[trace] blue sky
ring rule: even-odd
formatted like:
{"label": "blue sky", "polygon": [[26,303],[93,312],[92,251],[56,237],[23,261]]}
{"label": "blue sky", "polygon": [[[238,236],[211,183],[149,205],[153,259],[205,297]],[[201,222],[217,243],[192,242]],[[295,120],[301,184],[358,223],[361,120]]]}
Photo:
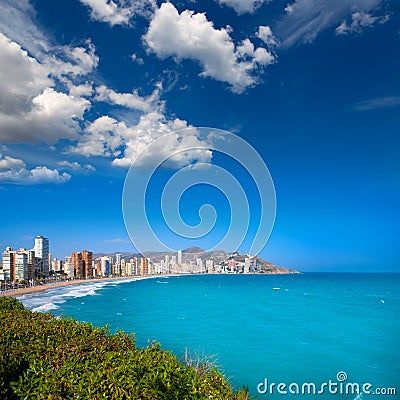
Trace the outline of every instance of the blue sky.
{"label": "blue sky", "polygon": [[[51,253],[60,258],[84,247],[95,252],[130,251],[132,246],[125,228],[121,205],[124,180],[130,166],[143,149],[164,135],[179,129],[190,127],[185,139],[197,146],[196,128],[205,126],[222,129],[236,134],[254,147],[268,167],[276,189],[276,220],[270,239],[260,255],[271,262],[305,271],[399,271],[399,241],[398,220],[400,184],[400,4],[395,1],[366,0],[338,1],[308,0],[209,0],[203,1],[97,0],[19,1],[3,0],[0,5],[0,190],[2,221],[0,228],[0,246],[33,247],[33,236],[40,234],[50,238]],[[181,214],[188,224],[197,224],[201,196],[211,199],[219,217],[214,233],[219,237],[229,218],[227,198],[209,188],[200,187],[182,197]],[[149,218],[157,225],[160,214],[154,197],[150,197]],[[169,148],[155,150],[150,146],[149,157],[168,156]],[[175,170],[200,161],[190,157],[182,157]],[[203,161],[216,162],[218,158],[205,152],[198,157]],[[248,231],[253,232],[259,210],[252,204],[255,215]],[[243,183],[250,196],[254,201],[252,183]],[[237,166],[228,162],[232,173],[242,174]]]}

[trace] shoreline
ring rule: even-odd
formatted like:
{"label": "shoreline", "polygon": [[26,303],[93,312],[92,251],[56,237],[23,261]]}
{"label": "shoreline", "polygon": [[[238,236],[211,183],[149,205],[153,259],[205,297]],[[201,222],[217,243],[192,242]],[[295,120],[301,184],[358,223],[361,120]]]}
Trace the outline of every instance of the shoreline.
{"label": "shoreline", "polygon": [[62,282],[39,285],[24,288],[20,288],[15,290],[8,290],[4,292],[0,292],[0,297],[18,297],[23,295],[37,293],[56,288],[90,283],[108,281],[133,280],[139,280],[149,278],[146,276],[127,276],[125,277],[96,278],[87,279],[64,281]]}
{"label": "shoreline", "polygon": [[[162,275],[144,275],[113,277],[92,278],[88,279],[79,279],[39,285],[12,290],[2,291],[0,293],[0,297],[18,297],[24,295],[36,293],[56,288],[83,284],[87,283],[115,281],[126,280],[139,280],[153,278],[168,277],[181,276],[185,276],[186,274],[164,274]],[[280,275],[282,274],[277,274],[264,274],[267,275]],[[245,274],[229,274],[232,275],[247,275]],[[289,275],[292,273],[285,273],[281,275]],[[296,272],[296,274],[301,274],[301,272]],[[196,274],[187,274],[189,275],[198,275]]]}

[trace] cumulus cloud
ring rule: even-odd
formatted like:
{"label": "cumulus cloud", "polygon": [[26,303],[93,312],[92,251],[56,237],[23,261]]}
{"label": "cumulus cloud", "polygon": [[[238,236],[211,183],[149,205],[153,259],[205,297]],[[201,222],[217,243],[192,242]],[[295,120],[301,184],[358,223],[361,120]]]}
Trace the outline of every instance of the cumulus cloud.
{"label": "cumulus cloud", "polygon": [[59,165],[64,168],[73,170],[74,171],[81,171],[85,173],[94,172],[96,171],[95,167],[91,166],[93,165],[87,164],[81,165],[81,164],[75,161],[74,162],[70,162],[65,160],[63,161],[59,161],[58,164]]}
{"label": "cumulus cloud", "polygon": [[86,41],[86,47],[78,46],[79,47],[61,46],[54,49],[55,52],[58,53],[58,57],[47,57],[42,61],[48,68],[48,72],[54,76],[60,77],[65,75],[78,76],[83,76],[88,74],[94,70],[98,66],[99,58],[96,54],[94,45],[90,41]]}
{"label": "cumulus cloud", "polygon": [[295,0],[294,2],[287,5],[285,9],[286,13],[278,23],[275,29],[283,45],[287,47],[300,43],[308,43],[313,41],[319,33],[328,28],[336,27],[349,16],[355,13],[360,13],[359,17],[374,12],[379,12],[383,0],[337,0],[333,1],[319,0]]}
{"label": "cumulus cloud", "polygon": [[129,24],[130,20],[135,14],[148,15],[155,6],[155,0],[137,0],[133,1],[119,0],[114,1],[112,0],[80,0],[82,4],[86,5],[90,10],[91,18],[94,20],[108,23],[112,26],[117,25],[125,25]]}
{"label": "cumulus cloud", "polygon": [[49,48],[48,39],[46,36],[32,21],[35,15],[35,11],[29,0],[21,0],[17,1],[13,0],[2,0],[0,3],[0,31],[6,36],[18,43],[31,54],[36,56],[36,57],[47,52]]}
{"label": "cumulus cloud", "polygon": [[68,89],[68,91],[71,96],[78,97],[88,97],[92,96],[93,92],[93,83],[91,82],[86,82],[82,84],[75,84],[71,81],[68,79],[64,79],[63,81],[66,85]]}
{"label": "cumulus cloud", "polygon": [[253,13],[261,4],[268,1],[269,0],[217,0],[221,5],[225,5],[231,7],[239,14],[249,13]]}
{"label": "cumulus cloud", "polygon": [[353,33],[361,33],[364,28],[373,27],[373,25],[377,23],[382,24],[389,20],[389,15],[385,15],[380,17],[376,16],[364,11],[356,12],[351,15],[351,22],[348,22],[344,19],[339,26],[335,30],[336,34],[341,35],[345,35]]}
{"label": "cumulus cloud", "polygon": [[147,112],[154,107],[159,100],[159,88],[157,87],[151,95],[145,98],[140,96],[137,90],[135,90],[131,93],[118,93],[111,89],[103,85],[96,88],[96,101],[104,101],[109,103],[123,106],[134,110],[138,110],[143,112]]}
{"label": "cumulus cloud", "polygon": [[29,102],[36,96],[43,92],[43,90],[52,84],[51,78],[49,79],[47,70],[33,58],[28,56],[28,53],[21,48],[17,43],[11,41],[4,35],[0,33],[0,51],[2,58],[0,65],[0,112],[5,113],[11,113],[23,111],[29,109]]}
{"label": "cumulus cloud", "polygon": [[[155,13],[147,32],[143,38],[148,47],[161,58],[172,57],[179,59],[192,59],[198,61],[202,67],[201,76],[210,77],[229,84],[234,92],[241,93],[247,88],[255,85],[257,81],[254,73],[259,65],[266,65],[268,58],[266,49],[256,49],[252,52],[242,52],[243,46],[248,46],[248,39],[236,48],[227,28],[215,29],[212,22],[207,19],[205,14],[186,10],[180,14],[172,3],[163,3]],[[274,56],[270,55],[271,63]]]}
{"label": "cumulus cloud", "polygon": [[260,25],[258,29],[257,36],[258,37],[269,47],[274,47],[278,45],[278,41],[277,39],[272,32],[271,28],[268,26],[264,26]]}
{"label": "cumulus cloud", "polygon": [[258,47],[260,48],[255,48],[254,44],[248,39],[246,39],[241,42],[241,44],[237,46],[237,53],[242,59],[246,59],[250,60],[250,62],[259,64],[264,66],[271,64],[275,61],[275,57],[269,52],[264,48]]}
{"label": "cumulus cloud", "polygon": [[[171,136],[168,145],[163,145],[162,147],[152,146],[150,152],[147,146],[162,136],[188,127],[187,122],[177,118],[173,120],[166,120],[164,116],[156,112],[152,112],[141,116],[139,123],[129,129],[129,134],[124,138],[125,144],[125,149],[122,157],[118,157],[113,160],[112,165],[120,167],[129,167],[137,157],[141,153],[147,149],[146,157],[144,159],[145,164],[151,164],[154,159],[168,158],[172,152],[177,151],[189,142],[195,147],[198,141],[195,128],[190,129],[180,141],[178,139],[178,134]],[[203,152],[194,158],[193,154],[180,154],[171,159],[169,165],[178,167],[191,164],[192,163],[201,160],[205,162],[211,160],[211,153]]]}
{"label": "cumulus cloud", "polygon": [[[129,126],[123,121],[119,121],[108,116],[100,117],[88,125],[84,135],[80,139],[76,146],[70,148],[70,152],[90,157],[94,156],[111,157],[113,166],[126,168],[131,166],[133,162],[148,146],[164,135],[186,128],[190,128],[185,133],[184,137],[180,138],[178,134],[171,136],[168,144],[161,147],[151,146],[151,152],[146,153],[145,163],[151,163],[155,156],[168,158],[172,152],[177,151],[189,142],[194,148],[201,143],[196,129],[188,125],[186,121],[178,119],[169,120],[161,113],[157,111],[152,111],[146,114],[141,115],[137,124]],[[206,162],[211,160],[211,152],[201,150],[196,153],[179,153],[169,161],[169,166],[182,166],[201,161]]]}
{"label": "cumulus cloud", "polygon": [[38,166],[33,169],[27,169],[25,163],[21,160],[0,154],[0,183],[26,185],[30,185],[50,183],[57,183],[55,184],[65,183],[69,181],[71,177],[67,172],[61,173],[56,169],[50,169],[45,166]]}
{"label": "cumulus cloud", "polygon": [[94,121],[89,123],[84,134],[80,138],[76,146],[69,149],[73,153],[80,154],[88,157],[91,156],[116,157],[121,153],[121,146],[123,146],[124,142],[123,138],[128,134],[128,128],[124,121],[118,121],[115,119],[108,116],[101,116]]}
{"label": "cumulus cloud", "polygon": [[49,75],[49,70],[42,64],[32,57],[16,43],[12,41],[0,33],[0,51],[2,55],[2,61],[0,65],[0,141],[11,143],[28,142],[33,143],[41,141],[51,144],[62,138],[76,139],[79,126],[78,121],[82,120],[84,112],[90,107],[89,101],[79,97],[71,96],[53,89],[54,82]]}

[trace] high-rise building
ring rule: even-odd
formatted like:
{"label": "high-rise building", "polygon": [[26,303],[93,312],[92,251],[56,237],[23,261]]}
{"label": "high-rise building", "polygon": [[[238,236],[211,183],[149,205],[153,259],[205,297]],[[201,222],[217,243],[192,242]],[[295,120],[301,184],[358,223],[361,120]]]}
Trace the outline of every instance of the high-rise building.
{"label": "high-rise building", "polygon": [[106,256],[102,256],[100,260],[100,267],[101,275],[104,276],[109,276],[111,272],[110,269],[111,264],[112,266],[112,259],[110,263],[110,258]]}
{"label": "high-rise building", "polygon": [[168,254],[166,254],[165,257],[165,272],[168,273],[169,273],[170,269],[170,259]]}
{"label": "high-rise building", "polygon": [[65,257],[65,261],[63,264],[63,272],[70,278],[74,278],[74,266],[72,262],[72,258],[71,256],[67,256]]}
{"label": "high-rise building", "polygon": [[83,266],[82,253],[80,252],[73,252],[71,256],[72,263],[74,267],[74,275],[76,278],[80,278],[84,277],[84,270]]}
{"label": "high-rise building", "polygon": [[2,254],[2,280],[8,280],[12,281],[15,280],[15,263],[16,253],[11,247],[7,247],[5,251]]}
{"label": "high-rise building", "polygon": [[171,257],[171,262],[170,264],[171,266],[167,272],[170,273],[175,273],[177,269],[177,266],[176,255],[175,255]]}
{"label": "high-rise building", "polygon": [[121,265],[121,255],[122,254],[118,253],[116,255],[116,273],[118,274],[122,274]]}
{"label": "high-rise building", "polygon": [[149,260],[147,258],[143,257],[140,260],[140,271],[141,275],[147,275],[149,272]]}
{"label": "high-rise building", "polygon": [[245,263],[243,272],[245,273],[249,273],[251,269],[251,258],[245,258]]}
{"label": "high-rise building", "polygon": [[135,275],[139,275],[140,273],[139,268],[138,261],[137,257],[135,257],[129,261],[132,263],[133,263],[133,274]]}
{"label": "high-rise building", "polygon": [[207,260],[206,263],[206,272],[211,273],[214,271],[214,261],[212,260]]}
{"label": "high-rise building", "polygon": [[126,269],[126,263],[125,259],[121,259],[123,260],[120,260],[120,266],[121,276],[125,276],[128,275]]}
{"label": "high-rise building", "polygon": [[35,258],[35,254],[34,250],[30,250],[24,249],[22,250],[27,254],[28,258],[28,279],[34,279],[35,275],[35,265],[36,267]]}
{"label": "high-rise building", "polygon": [[84,277],[87,277],[92,276],[92,271],[93,257],[93,253],[89,251],[83,249],[82,254],[83,267],[84,273]]}
{"label": "high-rise building", "polygon": [[63,264],[62,260],[58,260],[57,258],[54,258],[51,263],[51,270],[54,272],[58,273],[62,271],[62,264]]}
{"label": "high-rise building", "polygon": [[20,251],[16,252],[15,261],[15,270],[14,279],[17,280],[21,281],[29,279],[28,278],[28,257],[27,253],[22,250],[23,251]]}
{"label": "high-rise building", "polygon": [[182,263],[182,250],[179,250],[178,253],[177,258],[177,260],[179,267]]}
{"label": "high-rise building", "polygon": [[48,254],[49,272],[50,271],[52,271],[52,258],[53,258],[51,253]]}
{"label": "high-rise building", "polygon": [[75,277],[79,277],[84,278],[92,276],[92,269],[93,253],[84,249],[82,252],[73,252],[71,256],[73,267],[74,265],[74,273]]}
{"label": "high-rise building", "polygon": [[196,261],[197,271],[195,272],[202,273],[203,271],[203,262],[201,258],[197,258]]}
{"label": "high-rise building", "polygon": [[49,276],[49,239],[42,236],[36,236],[35,239],[35,245],[34,250],[35,252],[35,256],[42,259],[43,260],[41,273],[46,277]]}

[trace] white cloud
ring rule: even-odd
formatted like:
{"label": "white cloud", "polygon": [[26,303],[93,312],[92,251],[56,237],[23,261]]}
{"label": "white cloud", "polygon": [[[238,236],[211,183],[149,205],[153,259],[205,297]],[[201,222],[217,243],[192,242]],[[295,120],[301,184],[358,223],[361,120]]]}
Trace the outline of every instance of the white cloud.
{"label": "white cloud", "polygon": [[115,119],[108,116],[102,116],[89,124],[85,130],[85,134],[80,137],[78,143],[75,147],[71,147],[70,150],[73,153],[80,154],[86,156],[92,156],[115,157],[121,153],[121,147],[124,143],[123,138],[127,135],[128,129],[124,121],[120,122]]}
{"label": "white cloud", "polygon": [[48,144],[56,143],[60,138],[75,139],[80,131],[85,112],[91,107],[90,100],[83,98],[92,96],[92,83],[82,79],[88,74],[92,73],[98,65],[99,59],[91,42],[87,41],[79,46],[57,46],[49,34],[44,34],[37,26],[35,20],[35,10],[27,0],[14,1],[5,0],[0,3],[0,51],[2,59],[0,65],[0,140],[7,143],[31,143],[44,142]]}
{"label": "white cloud", "polygon": [[270,0],[217,0],[220,4],[225,5],[231,7],[239,14],[249,13],[253,13],[256,9],[258,7],[263,3],[268,1]]}
{"label": "white cloud", "polygon": [[25,163],[21,160],[13,158],[9,156],[4,156],[0,154],[0,183],[27,185],[54,183],[58,184],[67,182],[70,180],[71,176],[65,172],[61,174],[57,169],[50,169],[45,166],[38,166],[33,169],[27,169]]}
{"label": "white cloud", "polygon": [[7,37],[0,33],[0,51],[1,55],[0,72],[0,112],[9,113],[18,112],[29,109],[29,104],[34,97],[38,95],[53,82],[49,79],[47,70],[35,59],[31,57],[16,43],[11,41]]}
{"label": "white cloud", "polygon": [[81,164],[75,161],[76,162],[70,162],[65,160],[63,161],[59,161],[58,164],[59,165],[65,168],[72,169],[70,170],[77,171],[82,171],[86,173],[90,172],[94,172],[97,170],[92,165],[88,164],[81,165]]}
{"label": "white cloud", "polygon": [[262,65],[267,65],[271,64],[275,61],[275,57],[265,49],[260,47],[255,50],[254,44],[248,39],[244,39],[241,43],[237,48],[237,54],[243,59],[247,58],[251,60],[255,63]]}
{"label": "white cloud", "polygon": [[139,64],[139,65],[143,65],[144,63],[144,62],[143,58],[139,57],[134,53],[131,56],[132,61],[133,61]]}
{"label": "white cloud", "polygon": [[328,28],[336,27],[349,16],[355,13],[367,13],[379,11],[383,0],[337,0],[333,1],[319,0],[296,0],[292,3],[287,5],[285,9],[287,14],[281,18],[275,29],[275,30],[283,45],[287,47],[300,43],[308,43],[313,41],[319,33]]}
{"label": "white cloud", "polygon": [[55,183],[65,183],[69,181],[71,177],[68,173],[64,172],[61,175],[57,169],[52,170],[44,166],[40,166],[28,171],[28,176],[26,180],[23,180],[28,184],[32,184]]}
{"label": "white cloud", "polygon": [[82,119],[85,111],[89,108],[90,104],[88,100],[58,92],[53,89],[54,82],[49,76],[49,72],[44,65],[28,55],[17,43],[0,34],[0,51],[2,55],[2,61],[0,65],[0,141],[11,143],[28,142],[33,143],[41,141],[51,144],[62,138],[74,139],[79,128],[78,120]]}
{"label": "white cloud", "polygon": [[93,83],[91,82],[85,82],[84,84],[80,84],[76,85],[71,81],[68,79],[62,80],[64,81],[68,89],[70,95],[76,97],[90,97],[93,93]]}
{"label": "white cloud", "polygon": [[26,167],[25,163],[21,160],[13,158],[9,156],[4,156],[0,153],[0,173],[1,173],[12,170],[18,170]]}
{"label": "white cloud", "polygon": [[48,68],[50,73],[54,76],[60,77],[65,75],[78,76],[86,75],[93,71],[98,66],[99,58],[95,53],[95,47],[90,41],[86,41],[86,47],[80,47],[62,46],[53,50],[59,53],[59,57],[46,57],[43,62]]}
{"label": "white cloud", "polygon": [[339,26],[335,30],[336,34],[340,35],[344,35],[352,33],[360,33],[365,28],[372,27],[376,23],[382,24],[388,21],[390,17],[386,15],[379,17],[373,15],[367,12],[362,11],[360,12],[356,12],[351,15],[351,23],[349,23],[344,19]]}
{"label": "white cloud", "polygon": [[[187,122],[179,119],[167,120],[164,115],[157,111],[153,111],[142,115],[136,125],[127,126],[125,122],[117,120],[108,116],[102,116],[89,125],[76,146],[70,148],[70,152],[90,157],[94,156],[111,157],[113,166],[126,168],[130,166],[140,153],[160,137],[165,135],[188,127]],[[178,135],[172,135],[167,145],[151,147],[151,152],[147,153],[144,162],[151,163],[154,158],[164,157],[168,158],[172,152],[178,150],[189,143],[193,148],[200,144],[196,129],[192,127],[185,132],[184,137],[178,140]],[[170,166],[181,166],[202,161],[206,162],[211,160],[212,155],[210,151],[201,150],[196,153],[180,153],[168,162]]]}
{"label": "white cloud", "polygon": [[[122,157],[113,159],[112,165],[120,167],[129,167],[139,154],[147,148],[147,146],[162,136],[181,129],[188,128],[188,122],[178,119],[170,121],[166,120],[164,116],[156,112],[153,112],[148,114],[142,115],[137,125],[129,128],[128,134],[124,139],[126,147]],[[160,157],[168,158],[172,152],[177,150],[190,140],[194,147],[196,143],[195,128],[184,137],[185,142],[178,142],[177,137],[171,139],[168,146],[158,147],[152,147],[152,152],[147,153],[145,160],[146,163],[151,163],[154,158],[160,159]],[[181,154],[173,159],[173,164],[177,166],[187,165],[194,162],[193,155],[185,154]],[[203,157],[205,161],[210,159],[210,155],[206,155],[203,151]]]}
{"label": "white cloud", "polygon": [[108,23],[112,26],[117,25],[128,25],[134,14],[148,15],[155,6],[155,0],[137,0],[133,1],[119,0],[114,1],[112,0],[80,0],[81,3],[89,7],[92,19],[95,20]]}
{"label": "white cloud", "polygon": [[140,96],[136,90],[131,93],[118,93],[112,90],[103,85],[96,88],[96,100],[108,102],[112,104],[120,105],[134,110],[138,110],[144,112],[148,112],[159,100],[159,88],[156,88],[153,93],[149,97],[145,98]]}
{"label": "white cloud", "polygon": [[20,0],[17,2],[13,0],[2,0],[0,3],[0,32],[11,40],[19,45],[41,64],[45,65],[49,72],[55,76],[59,76],[66,73],[76,75],[81,75],[91,71],[98,65],[98,58],[94,51],[94,46],[88,41],[82,46],[75,47],[54,45],[53,40],[48,32],[44,33],[37,27],[36,20],[36,12],[29,0]]}
{"label": "white cloud", "polygon": [[254,75],[259,64],[265,65],[267,57],[264,51],[256,49],[253,53],[245,53],[241,50],[243,43],[237,49],[227,29],[223,28],[219,29],[214,28],[212,21],[207,20],[205,14],[187,10],[179,14],[173,4],[164,2],[155,13],[148,30],[143,38],[149,49],[156,53],[158,57],[163,58],[172,56],[178,59],[190,59],[197,60],[201,65],[203,69],[200,75],[206,77],[210,77],[229,84],[234,92],[241,93],[247,88],[255,85],[257,80]]}
{"label": "white cloud", "polygon": [[75,171],[79,170],[81,167],[81,165],[77,162],[61,161],[57,163],[59,164],[58,165],[69,168]]}
{"label": "white cloud", "polygon": [[268,47],[274,47],[278,45],[278,41],[277,39],[272,32],[271,28],[268,26],[259,26],[258,30],[257,35]]}
{"label": "white cloud", "polygon": [[284,11],[288,14],[291,14],[293,11],[293,5],[291,4],[287,4],[287,5],[284,10],[286,10]]}
{"label": "white cloud", "polygon": [[0,3],[0,31],[6,36],[18,43],[32,55],[36,57],[47,52],[49,48],[48,39],[38,28],[32,21],[36,14],[32,4],[27,0],[2,0]]}

